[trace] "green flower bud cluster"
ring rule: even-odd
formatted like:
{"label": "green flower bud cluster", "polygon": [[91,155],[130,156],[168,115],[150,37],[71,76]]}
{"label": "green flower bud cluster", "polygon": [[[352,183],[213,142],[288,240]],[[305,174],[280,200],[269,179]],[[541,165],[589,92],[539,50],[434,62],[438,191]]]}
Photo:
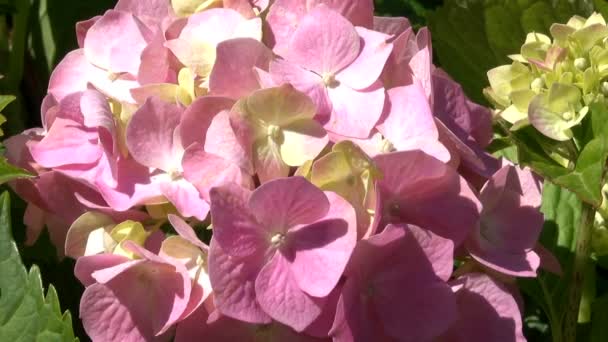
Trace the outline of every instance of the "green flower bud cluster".
{"label": "green flower bud cluster", "polygon": [[500,118],[511,124],[511,130],[517,130],[530,124],[547,137],[560,141],[572,140],[573,134],[571,128],[580,124],[589,111],[589,105],[599,102],[603,102],[608,95],[608,28],[602,15],[595,13],[587,19],[577,16],[570,19],[567,24],[554,24],[550,29],[551,37],[537,33],[530,33],[521,49],[520,54],[508,56],[513,60],[513,64],[500,66],[489,71],[488,75],[490,86],[484,90],[484,94],[495,107],[495,118]]}

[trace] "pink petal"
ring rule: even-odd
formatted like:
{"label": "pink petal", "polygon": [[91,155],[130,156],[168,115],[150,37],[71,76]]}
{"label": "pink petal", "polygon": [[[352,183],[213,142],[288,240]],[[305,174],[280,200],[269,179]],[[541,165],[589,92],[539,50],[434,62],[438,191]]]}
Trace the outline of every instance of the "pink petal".
{"label": "pink petal", "polygon": [[542,213],[539,211],[541,198],[540,184],[529,170],[523,170],[511,165],[506,165],[495,174],[482,189],[480,196],[484,205],[479,229],[467,242],[467,247],[472,255],[480,262],[503,273],[522,276],[535,276],[540,263],[540,258],[532,250],[536,245],[544,221]]}
{"label": "pink petal", "polygon": [[391,37],[382,33],[358,27],[356,29],[362,41],[363,46],[361,52],[354,62],[348,66],[336,75],[337,80],[347,85],[352,88],[360,90],[368,88],[378,80],[389,57],[394,46],[386,41]]}
{"label": "pink petal", "polygon": [[87,89],[88,77],[90,73],[95,71],[94,67],[90,65],[84,56],[83,48],[78,50],[75,50],[67,54],[54,70],[50,77],[48,91],[57,101],[72,93],[82,91]]}
{"label": "pink petal", "polygon": [[129,262],[130,260],[124,256],[112,254],[98,254],[100,255],[84,256],[78,258],[74,270],[75,277],[85,286],[87,287],[97,282],[92,275],[96,271],[109,268]]}
{"label": "pink petal", "polygon": [[307,3],[308,8],[311,9],[320,4],[323,4],[327,6],[331,9],[339,13],[350,21],[355,26],[359,26],[371,28],[373,22],[374,2],[371,0],[351,0],[347,1],[339,0],[308,0]]}
{"label": "pink petal", "polygon": [[84,42],[86,35],[88,31],[102,16],[98,15],[90,19],[82,21],[76,23],[76,34],[79,48],[83,48],[84,46]]}
{"label": "pink petal", "polygon": [[154,37],[141,53],[141,62],[137,74],[137,80],[141,85],[161,83],[177,83],[177,74],[172,55],[169,49],[164,46],[166,40],[162,31],[158,31],[154,36]]}
{"label": "pink petal", "polygon": [[301,20],[298,27],[292,36],[286,58],[289,61],[299,65],[320,75],[337,73],[352,63],[361,51],[361,46],[357,32],[352,24],[338,13],[322,5],[314,8]]}
{"label": "pink petal", "polygon": [[195,143],[188,148],[185,152],[182,164],[184,171],[184,177],[197,188],[202,198],[209,202],[209,191],[214,187],[229,183],[240,184],[244,183],[242,171],[238,166],[226,160],[219,156],[205,152],[200,144]]}
{"label": "pink petal", "polygon": [[[212,123],[221,112],[228,110],[233,106],[234,101],[225,97],[205,96],[197,99],[186,109],[182,117],[180,127],[180,134],[183,146],[188,147],[193,143],[205,144],[208,132]],[[213,130],[211,136],[216,137]]]}
{"label": "pink petal", "polygon": [[255,292],[260,305],[272,318],[280,322],[289,326],[298,332],[302,331],[314,321],[321,314],[324,300],[311,297],[302,291],[299,287],[290,268],[289,261],[280,253],[276,253],[272,258],[261,270],[255,282]]}
{"label": "pink petal", "polygon": [[326,194],[330,202],[330,209],[326,216],[316,222],[289,232],[287,236],[287,242],[290,250],[289,254],[295,253],[291,264],[291,269],[294,279],[301,290],[312,296],[319,297],[326,297],[334,289],[342,275],[356,243],[357,235],[356,214],[352,206],[345,200],[336,194],[328,192]]}
{"label": "pink petal", "polygon": [[42,166],[50,168],[63,165],[76,164],[87,164],[95,162],[100,158],[103,152],[101,148],[98,144],[98,133],[94,130],[88,129],[73,121],[68,119],[56,118],[50,130],[42,141],[31,148],[31,153],[35,161]]}
{"label": "pink petal", "polygon": [[354,341],[358,338],[362,341],[373,341],[375,340],[386,341],[391,339],[385,333],[383,327],[375,320],[370,318],[374,316],[373,307],[368,303],[361,300],[361,294],[364,290],[359,287],[359,283],[355,281],[347,281],[343,288],[342,292],[337,305],[335,320],[329,334],[334,340],[339,342]]}
{"label": "pink petal", "polygon": [[151,0],[144,3],[138,0],[119,0],[114,9],[117,10],[131,13],[139,18],[151,29],[160,24],[162,20],[172,16],[170,12],[170,5],[164,0]]}
{"label": "pink petal", "polygon": [[464,287],[457,291],[460,316],[448,331],[441,337],[441,341],[494,341],[501,342],[514,341],[521,342],[526,340],[523,335],[521,313],[517,303],[509,291],[486,275],[480,274],[468,274],[458,279],[464,282]]}
{"label": "pink petal", "polygon": [[128,13],[119,11],[110,10],[91,27],[88,32],[84,42],[84,52],[88,61],[97,66],[113,73],[120,73],[125,72],[136,76],[139,68],[141,54],[148,42],[152,38],[152,34],[139,19]]}
{"label": "pink petal", "polygon": [[433,92],[431,74],[432,70],[434,67],[432,63],[432,53],[430,33],[427,28],[423,28],[418,31],[416,37],[418,48],[418,52],[413,55],[409,63],[411,69],[415,79],[417,79],[422,85],[429,101],[433,102]]}
{"label": "pink petal", "polygon": [[116,173],[112,175],[106,175],[111,181],[99,176],[95,183],[95,186],[108,204],[112,208],[118,211],[125,211],[137,205],[145,203],[149,201],[158,200],[162,195],[159,184],[152,183],[148,168],[139,164],[131,158],[126,159],[119,159],[116,165]]}
{"label": "pink petal", "polygon": [[302,224],[310,224],[320,219],[326,215],[330,208],[330,203],[324,193],[304,178],[302,177],[290,177],[275,180],[264,184],[251,194],[248,204],[249,208],[260,224],[274,230],[281,232],[285,232],[292,227]]}
{"label": "pink petal", "polygon": [[[111,289],[113,293],[127,308],[134,320],[151,326],[155,335],[159,335],[167,331],[181,316],[188,304],[191,290],[191,281],[185,270],[179,270],[168,263],[161,263],[147,260],[143,260],[143,262],[136,264],[101,283]],[[96,271],[94,275],[102,271]]]}
{"label": "pink petal", "polygon": [[168,220],[179,235],[180,236],[199,248],[204,251],[208,251],[208,246],[205,245],[198,237],[195,232],[190,225],[186,223],[183,219],[178,216],[171,214],[168,215]]}
{"label": "pink petal", "polygon": [[66,236],[65,251],[65,255],[76,259],[82,256],[84,256],[89,235],[93,231],[99,228],[115,224],[115,222],[109,217],[103,214],[93,212],[83,215],[73,222],[68,231]]}
{"label": "pink petal", "polygon": [[385,101],[385,90],[379,82],[368,89],[360,91],[352,89],[346,85],[341,85],[335,88],[328,89],[329,97],[333,105],[333,109],[330,120],[325,126],[328,131],[348,137],[361,138],[368,138],[372,130],[378,122],[382,114]]}
{"label": "pink petal", "polygon": [[178,106],[164,102],[162,100],[153,97],[148,99],[132,116],[128,126],[126,134],[127,138],[127,146],[134,159],[141,164],[150,167],[160,169],[167,172],[172,171],[179,166],[181,159],[181,155],[179,152],[182,147],[180,141],[175,141],[174,137],[181,119],[182,111]]}
{"label": "pink petal", "polygon": [[179,180],[167,182],[161,185],[161,190],[166,198],[172,203],[183,217],[194,217],[202,221],[205,220],[209,212],[209,205],[207,201],[202,198],[199,192],[194,185],[184,179],[179,179]]}
{"label": "pink petal", "polygon": [[210,76],[209,83],[210,94],[228,97],[236,100],[247,95],[256,90],[260,89],[260,85],[255,71],[255,67],[267,70],[273,53],[264,45],[258,41],[250,38],[240,38],[226,41],[219,44],[216,51],[217,58]]}
{"label": "pink petal", "polygon": [[481,206],[474,193],[465,180],[459,176],[456,171],[438,160],[420,151],[409,151],[379,155],[373,159],[383,174],[383,179],[378,182],[378,186],[384,199],[382,213],[377,216],[376,223],[380,228],[385,223],[391,222],[412,223],[429,230],[441,236],[454,240],[455,245],[459,245],[478,223]]}
{"label": "pink petal", "polygon": [[432,266],[435,273],[440,279],[447,282],[451,277],[453,268],[454,250],[454,244],[451,240],[445,239],[428,231],[409,224],[408,228],[408,232],[414,236],[420,246],[423,250]]}
{"label": "pink petal", "polygon": [[264,324],[271,322],[271,318],[262,310],[256,298],[255,287],[255,281],[258,274],[264,263],[264,253],[259,253],[251,255],[244,258],[238,258],[232,257],[224,252],[218,244],[214,237],[210,243],[209,264],[209,274],[212,287],[214,291],[214,300],[218,310],[224,315],[247,322]]}
{"label": "pink petal", "polygon": [[449,286],[440,278],[436,276],[430,257],[440,262],[452,263],[452,257],[447,258],[431,248],[425,232],[414,226],[399,227],[390,225],[382,232],[358,243],[349,266],[349,276],[345,284],[333,330],[334,334],[342,335],[375,334],[382,333],[407,341],[416,341],[431,340],[446,330],[457,315],[455,299]]}
{"label": "pink petal", "polygon": [[259,18],[247,19],[237,12],[231,9],[219,8],[213,8],[190,16],[186,25],[180,35],[180,39],[190,42],[200,40],[201,35],[205,36],[205,41],[213,45],[216,45],[231,38],[248,38],[259,39],[261,32],[261,21]]}
{"label": "pink petal", "polygon": [[87,334],[92,339],[98,341],[115,341],[136,342],[159,341],[166,339],[156,338],[153,330],[151,322],[143,320],[138,320],[131,311],[127,303],[122,302],[111,289],[104,285],[98,284],[94,284],[86,289],[81,299],[80,306],[80,318]]}
{"label": "pink petal", "polygon": [[469,134],[482,148],[486,146],[492,141],[492,116],[490,111],[486,108],[473,103],[467,98],[461,86],[450,78],[446,73],[438,69],[432,74],[433,90],[435,95],[433,111],[438,118],[453,132],[464,141]]}
{"label": "pink petal", "polygon": [[385,17],[375,16],[373,19],[373,30],[380,32],[396,37],[400,35],[404,32],[411,27],[411,23],[407,18],[403,17]]}
{"label": "pink petal", "polygon": [[449,151],[439,143],[439,135],[429,103],[423,89],[419,83],[415,82],[414,84],[407,86],[393,88],[388,91],[390,103],[387,116],[381,124],[377,126],[378,131],[393,144],[397,150],[402,151],[419,149],[447,163],[451,158]]}
{"label": "pink petal", "polygon": [[269,10],[266,20],[268,24],[270,34],[265,34],[264,39],[269,41],[266,45],[273,47],[273,51],[278,55],[285,56],[288,50],[290,41],[302,17],[306,15],[308,9],[305,2],[300,0],[275,0]]}
{"label": "pink petal", "polygon": [[534,251],[539,257],[541,262],[540,267],[545,270],[553,273],[559,276],[563,276],[563,271],[560,262],[554,254],[539,243],[538,242],[534,250]]}
{"label": "pink petal", "polygon": [[249,174],[253,174],[253,166],[246,152],[238,141],[230,123],[230,115],[228,109],[217,114],[213,119],[209,127],[204,145],[205,151],[212,154],[219,155],[237,165],[242,169]]}
{"label": "pink petal", "polygon": [[210,193],[211,203],[211,211],[214,233],[214,238],[219,246],[230,256],[243,257],[257,253],[269,246],[269,241],[266,241],[264,232],[268,228],[259,225],[249,207],[248,203],[251,195],[249,191],[234,184],[228,184],[211,189]]}
{"label": "pink petal", "polygon": [[326,89],[320,76],[297,65],[283,60],[276,60],[270,63],[270,73],[275,83],[280,84],[290,83],[295,89],[306,94],[312,99],[316,106],[318,115],[328,115],[331,111],[332,107]]}

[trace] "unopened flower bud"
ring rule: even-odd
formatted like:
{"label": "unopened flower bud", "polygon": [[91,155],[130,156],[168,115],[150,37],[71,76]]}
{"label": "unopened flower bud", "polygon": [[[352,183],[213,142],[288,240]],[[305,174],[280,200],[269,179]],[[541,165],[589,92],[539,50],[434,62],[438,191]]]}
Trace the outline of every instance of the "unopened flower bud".
{"label": "unopened flower bud", "polygon": [[606,96],[608,96],[608,83],[607,81],[603,81],[605,82],[602,82],[601,89],[602,93]]}
{"label": "unopened flower bud", "polygon": [[544,86],[545,84],[544,80],[540,77],[536,77],[531,84],[531,89],[537,92],[541,90]]}
{"label": "unopened flower bud", "polygon": [[586,58],[576,58],[574,62],[574,66],[579,70],[583,71],[587,69],[588,65],[588,62]]}

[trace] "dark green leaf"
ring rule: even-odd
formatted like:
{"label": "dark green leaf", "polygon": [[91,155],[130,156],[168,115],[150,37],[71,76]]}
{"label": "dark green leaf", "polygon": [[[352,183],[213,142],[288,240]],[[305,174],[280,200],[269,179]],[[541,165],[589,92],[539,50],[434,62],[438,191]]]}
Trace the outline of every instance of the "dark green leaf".
{"label": "dark green leaf", "polygon": [[576,163],[575,170],[569,174],[553,179],[556,183],[575,192],[582,200],[596,207],[600,206],[603,200],[601,192],[604,166],[608,155],[608,143],[605,137],[601,136],[586,145]]}
{"label": "dark green leaf", "polygon": [[522,279],[518,282],[525,293],[539,303],[549,318],[553,332],[558,333],[561,328],[561,318],[566,308],[566,292],[568,288],[568,282],[572,269],[573,258],[576,244],[576,238],[582,210],[582,203],[574,193],[546,181],[543,190],[543,198],[541,210],[546,218],[540,240],[542,245],[555,255],[559,261],[564,273],[561,277],[542,271],[536,279]]}
{"label": "dark green leaf", "polygon": [[608,295],[605,295],[596,299],[592,306],[592,317],[591,338],[591,342],[605,342],[608,335]]}
{"label": "dark green leaf", "polygon": [[[446,0],[443,6],[427,13],[429,25],[434,38],[434,50],[438,57],[440,65],[457,81],[462,84],[468,96],[480,103],[485,102],[481,92],[488,84],[486,72],[497,66],[509,63],[508,55],[518,53],[527,33],[532,31],[546,33],[552,23],[566,21],[575,14],[588,15],[593,11],[593,4],[589,1],[551,0]],[[596,0],[599,6],[607,7],[601,0]]]}
{"label": "dark green leaf", "polygon": [[11,95],[0,95],[0,113],[8,105],[16,99],[16,97]]}
{"label": "dark green leaf", "polygon": [[3,341],[20,342],[43,341],[76,341],[72,328],[71,316],[69,312],[62,314],[55,289],[51,285],[45,298],[39,271],[34,265],[28,273],[22,263],[16,244],[11,237],[10,202],[8,193],[4,193],[0,199],[0,275],[0,336]]}
{"label": "dark green leaf", "polygon": [[23,169],[22,169],[12,165],[8,163],[4,157],[0,157],[0,184],[2,184],[15,179],[22,178],[28,178],[33,176]]}

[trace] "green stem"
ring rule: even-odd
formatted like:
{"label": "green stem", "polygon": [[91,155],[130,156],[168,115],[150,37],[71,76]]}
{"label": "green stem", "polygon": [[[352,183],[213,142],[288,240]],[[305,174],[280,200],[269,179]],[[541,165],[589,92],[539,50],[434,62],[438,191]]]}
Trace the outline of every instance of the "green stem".
{"label": "green stem", "polygon": [[548,289],[542,276],[539,276],[538,280],[546,302],[548,311],[549,320],[551,331],[553,341],[558,342],[563,342],[562,333],[562,327],[559,323],[559,316],[558,316],[553,303],[552,297]]}
{"label": "green stem", "polygon": [[595,209],[591,206],[584,203],[581,218],[580,225],[577,234],[576,250],[575,251],[572,275],[567,300],[567,308],[564,317],[563,325],[564,329],[563,337],[565,342],[576,342],[576,336],[579,312],[584,282],[584,277],[590,255],[590,243],[593,223],[594,221]]}

